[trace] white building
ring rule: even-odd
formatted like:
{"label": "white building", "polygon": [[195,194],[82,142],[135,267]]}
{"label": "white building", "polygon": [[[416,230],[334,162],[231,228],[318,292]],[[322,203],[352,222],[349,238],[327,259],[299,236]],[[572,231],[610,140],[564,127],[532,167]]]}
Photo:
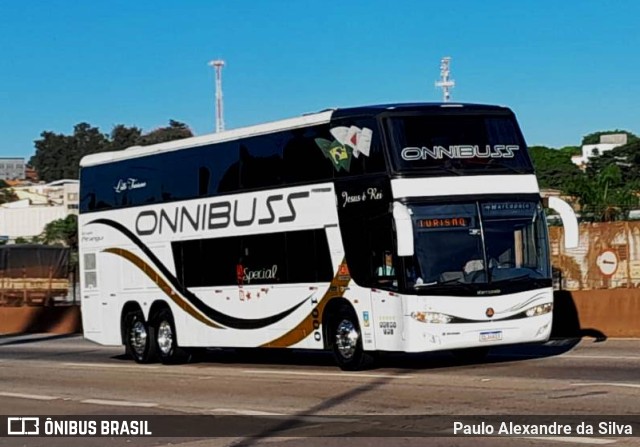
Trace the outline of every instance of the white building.
{"label": "white building", "polygon": [[19,237],[30,239],[35,236],[42,234],[46,225],[54,220],[63,219],[69,214],[64,206],[51,206],[35,207],[28,206],[24,207],[0,207],[0,235],[5,239],[12,241]]}
{"label": "white building", "polygon": [[32,206],[46,205],[51,206],[63,206],[67,209],[69,213],[77,214],[79,202],[79,180],[65,179],[47,183],[43,183],[14,187],[13,190],[20,199],[28,199]]}
{"label": "white building", "polygon": [[582,154],[571,157],[572,162],[582,169],[584,169],[590,158],[611,150],[627,143],[627,134],[609,134],[600,136],[600,143],[596,144],[582,145]]}
{"label": "white building", "polygon": [[26,164],[24,158],[10,157],[0,157],[0,180],[20,180],[25,178],[25,174]]}
{"label": "white building", "polygon": [[55,220],[64,219],[68,214],[78,214],[79,192],[79,182],[75,180],[62,180],[44,184],[27,185],[12,188],[19,200],[0,205],[0,239],[12,241],[19,237],[29,239],[42,233],[46,225]]}

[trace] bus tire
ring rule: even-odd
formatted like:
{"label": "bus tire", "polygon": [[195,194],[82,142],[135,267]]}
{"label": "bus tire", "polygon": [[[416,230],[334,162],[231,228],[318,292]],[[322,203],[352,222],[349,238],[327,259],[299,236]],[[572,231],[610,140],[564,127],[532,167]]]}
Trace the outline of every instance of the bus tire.
{"label": "bus tire", "polygon": [[156,361],[156,339],[153,326],[144,320],[144,316],[141,310],[135,310],[127,313],[123,318],[124,334],[124,339],[126,354],[132,358],[136,363],[150,363]]}
{"label": "bus tire", "polygon": [[185,351],[178,347],[175,325],[171,310],[167,308],[163,308],[153,317],[153,325],[156,338],[157,351],[159,360],[164,364],[184,363],[190,358]]}
{"label": "bus tire", "polygon": [[484,362],[490,351],[490,347],[476,347],[472,348],[469,348],[452,350],[451,352],[455,359],[459,362],[466,364],[471,364],[480,363]]}
{"label": "bus tire", "polygon": [[363,350],[362,336],[357,317],[353,310],[348,306],[341,306],[334,315],[330,327],[330,338],[332,351],[337,364],[342,370],[349,371],[354,371],[359,370],[372,363],[373,357]]}

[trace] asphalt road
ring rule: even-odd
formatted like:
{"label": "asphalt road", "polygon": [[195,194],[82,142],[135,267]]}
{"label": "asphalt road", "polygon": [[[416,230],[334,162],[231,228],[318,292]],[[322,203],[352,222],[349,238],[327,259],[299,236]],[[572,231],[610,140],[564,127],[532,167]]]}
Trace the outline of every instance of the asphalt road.
{"label": "asphalt road", "polygon": [[[205,438],[44,438],[0,438],[0,446],[154,446],[177,445],[183,447],[240,445],[327,446],[359,445],[368,446],[491,446],[640,445],[640,437],[625,438],[614,435],[531,437],[420,437],[425,433],[451,433],[453,417],[432,422],[414,415],[466,415],[497,424],[510,415],[525,415],[535,422],[537,415],[591,415],[594,422],[608,415],[640,415],[640,340],[557,340],[544,345],[496,348],[485,363],[469,365],[458,364],[449,354],[408,355],[392,354],[383,356],[374,369],[353,373],[341,372],[326,353],[242,350],[209,351],[201,361],[185,365],[137,365],[122,355],[124,349],[101,347],[76,336],[42,335],[0,336],[0,414],[20,416],[47,415],[126,415],[144,417],[151,415],[235,415],[221,421],[228,437]],[[255,437],[245,437],[247,424],[258,427]],[[288,425],[293,415],[305,421],[303,425]],[[328,433],[335,437],[308,437]]]}

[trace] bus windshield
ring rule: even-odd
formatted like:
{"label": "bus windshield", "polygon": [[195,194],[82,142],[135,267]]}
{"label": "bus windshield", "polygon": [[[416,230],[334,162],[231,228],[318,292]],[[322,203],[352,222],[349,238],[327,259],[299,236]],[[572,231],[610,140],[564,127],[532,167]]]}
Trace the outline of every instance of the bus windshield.
{"label": "bus windshield", "polygon": [[413,173],[419,172],[423,175],[498,174],[513,173],[533,173],[533,168],[527,152],[526,145],[514,117],[507,114],[488,115],[484,114],[466,115],[450,113],[435,115],[428,114],[394,116],[387,118],[387,126],[390,138],[389,144],[392,155],[393,167],[396,172]]}
{"label": "bus windshield", "polygon": [[544,217],[541,205],[534,200],[501,201],[479,201],[442,205],[415,205],[411,206],[415,235],[415,255],[407,270],[407,284],[411,288],[424,290],[433,287],[456,285],[463,286],[473,285],[473,291],[501,288],[512,289],[509,284],[537,282],[550,279],[550,268],[548,260],[548,243]]}

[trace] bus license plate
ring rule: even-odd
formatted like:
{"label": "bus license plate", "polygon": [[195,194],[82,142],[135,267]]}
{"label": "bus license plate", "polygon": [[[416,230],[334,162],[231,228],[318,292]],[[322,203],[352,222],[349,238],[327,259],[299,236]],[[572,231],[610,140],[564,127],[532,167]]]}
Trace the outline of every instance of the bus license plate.
{"label": "bus license plate", "polygon": [[481,332],[480,335],[479,341],[482,342],[497,341],[502,340],[502,331],[493,331],[489,332]]}

